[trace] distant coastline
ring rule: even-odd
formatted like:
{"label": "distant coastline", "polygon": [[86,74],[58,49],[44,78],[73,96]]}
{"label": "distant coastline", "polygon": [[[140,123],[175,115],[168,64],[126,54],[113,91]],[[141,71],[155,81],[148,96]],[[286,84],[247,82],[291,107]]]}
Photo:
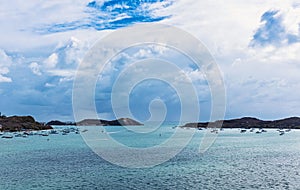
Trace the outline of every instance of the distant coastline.
{"label": "distant coastline", "polygon": [[48,125],[67,125],[86,126],[129,126],[127,125],[136,126],[143,125],[143,124],[139,122],[129,118],[119,118],[121,119],[112,120],[94,119],[85,119],[76,123],[77,122],[64,122],[56,120],[51,121],[46,124]]}
{"label": "distant coastline", "polygon": [[[279,129],[300,129],[300,118],[298,117],[293,117],[282,119],[269,121],[257,119],[258,118],[248,117],[242,117],[244,118],[225,120],[221,120],[213,122],[210,124],[213,128],[214,124],[218,124],[222,121],[222,128],[243,128],[247,129],[254,128],[261,128],[272,129],[270,128]],[[210,122],[194,122],[192,123],[188,123],[179,127],[186,128],[207,128],[209,123]]]}
{"label": "distant coastline", "polygon": [[[9,132],[32,130],[45,130],[54,129],[51,127],[56,125],[85,126],[129,126],[127,125],[136,126],[140,126],[144,124],[129,118],[122,118],[114,120],[92,119],[85,119],[79,122],[65,122],[57,120],[53,120],[47,123],[38,122],[31,116],[11,116],[7,117],[2,115],[0,118],[0,131],[11,131]],[[252,117],[244,117],[242,118],[225,120],[221,120],[212,122],[191,122],[179,127],[184,128],[208,128],[208,123],[212,127],[214,127],[214,124],[218,124],[222,123],[222,128],[243,128],[247,129],[254,128],[264,128],[268,129],[272,128],[279,129],[300,129],[300,117],[293,117],[275,120],[270,121],[257,119]]]}
{"label": "distant coastline", "polygon": [[91,126],[124,126],[128,125],[135,126],[143,125],[143,124],[139,122],[129,118],[122,118],[114,120],[108,121],[110,120],[94,119],[85,119],[81,121],[76,123],[74,122],[64,122],[56,120],[53,120],[47,123],[44,123],[38,122],[31,116],[12,116],[6,117],[8,116],[1,115],[0,118],[0,131],[6,131],[13,132],[31,130],[37,130],[35,131],[44,130],[49,130],[54,128],[52,126],[58,125]]}

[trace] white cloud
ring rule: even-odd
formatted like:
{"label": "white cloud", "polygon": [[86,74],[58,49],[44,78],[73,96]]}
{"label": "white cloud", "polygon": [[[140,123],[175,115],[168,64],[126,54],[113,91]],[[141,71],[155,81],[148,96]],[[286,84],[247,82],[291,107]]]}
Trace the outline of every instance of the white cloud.
{"label": "white cloud", "polygon": [[58,57],[56,53],[52,53],[44,62],[46,68],[55,68],[58,62]]}
{"label": "white cloud", "polygon": [[267,47],[251,49],[249,52],[249,59],[253,60],[254,61],[258,61],[267,64],[286,64],[287,68],[289,66],[288,65],[292,63],[300,66],[300,54],[299,56],[300,48],[300,41],[299,43],[295,43],[278,48],[279,47],[271,46],[267,46]]}
{"label": "white cloud", "polygon": [[42,74],[40,70],[40,67],[38,63],[36,62],[32,62],[29,66],[29,67],[35,75],[41,76]]}
{"label": "white cloud", "polygon": [[[281,47],[272,45],[261,47],[250,48],[249,44],[255,32],[260,26],[260,17],[268,10],[279,10],[283,20],[283,25],[288,33],[299,35],[300,9],[297,0],[275,1],[268,0],[238,1],[233,0],[223,1],[215,0],[207,1],[185,0],[178,0],[165,9],[160,9],[163,5],[159,3],[149,5],[151,9],[155,10],[154,15],[171,15],[171,17],[161,22],[179,27],[194,35],[207,46],[217,61],[224,75],[228,96],[229,112],[236,114],[259,113],[268,115],[268,117],[277,116],[281,114],[285,115],[299,113],[300,81],[299,71],[300,67],[300,43],[285,44]],[[68,22],[81,19],[86,17],[83,9],[90,0],[78,1],[68,0],[63,2],[55,1],[36,1],[30,0],[25,2],[18,1],[0,1],[0,20],[3,30],[0,30],[0,47],[6,51],[0,50],[0,82],[12,82],[10,75],[16,60],[5,52],[17,52],[25,57],[22,63],[27,68],[29,67],[34,74],[39,75],[43,74],[47,77],[59,77],[54,81],[49,80],[44,83],[45,87],[53,87],[59,83],[71,81],[75,74],[76,67],[92,44],[98,39],[109,33],[111,31],[77,30],[53,34],[41,35],[34,32],[37,26]],[[143,48],[135,55],[138,59],[150,57],[155,53],[159,55],[166,54],[167,48],[160,46],[154,46],[154,48]],[[184,72],[194,81],[204,80],[200,70],[188,70]],[[103,73],[103,82],[108,86],[112,83],[110,74],[118,68],[112,66]],[[131,57],[124,55],[122,60],[133,61]],[[276,105],[282,108],[275,115]]]}
{"label": "white cloud", "polygon": [[8,77],[6,77],[0,74],[0,83],[3,82],[12,82],[12,79]]}
{"label": "white cloud", "polygon": [[11,61],[10,55],[9,57],[3,49],[0,49],[0,65],[8,66],[12,64],[12,59]]}
{"label": "white cloud", "polygon": [[66,43],[66,44],[61,47],[55,48],[57,49],[57,53],[60,61],[68,65],[74,64],[72,65],[76,66],[81,62],[84,57],[90,46],[89,42],[83,41],[80,40],[75,37],[71,37]]}
{"label": "white cloud", "polygon": [[284,15],[283,23],[286,28],[287,32],[295,35],[299,35],[299,31],[300,15],[300,7],[297,7],[289,6],[287,7],[282,9],[282,8],[280,9],[282,14]]}
{"label": "white cloud", "polygon": [[56,85],[55,84],[47,83],[46,82],[45,87],[51,88],[49,87],[55,87]]}
{"label": "white cloud", "polygon": [[73,76],[75,74],[76,70],[68,70],[56,69],[58,70],[54,69],[52,70],[48,70],[48,73],[53,76],[56,76],[69,77]]}
{"label": "white cloud", "polygon": [[216,0],[208,1],[180,0],[163,11],[173,14],[171,18],[162,22],[180,27],[195,36],[205,44],[211,52],[217,61],[224,75],[227,94],[227,100],[228,106],[227,111],[229,116],[234,117],[249,115],[268,118],[281,117],[295,115],[299,115],[300,102],[296,100],[300,95],[299,89],[300,79],[299,71],[300,67],[300,42],[291,44],[286,43],[281,47],[273,45],[251,48],[249,44],[255,32],[260,26],[261,15],[270,10],[279,10],[279,14],[282,16],[283,26],[288,33],[300,36],[299,30],[300,16],[300,6],[293,6],[297,1],[290,0],[284,1],[236,1],[230,0],[225,2]]}
{"label": "white cloud", "polygon": [[12,79],[10,77],[4,76],[9,73],[9,67],[11,66],[12,62],[11,57],[6,54],[6,52],[4,52],[1,48],[0,51],[0,83],[3,82],[12,82]]}

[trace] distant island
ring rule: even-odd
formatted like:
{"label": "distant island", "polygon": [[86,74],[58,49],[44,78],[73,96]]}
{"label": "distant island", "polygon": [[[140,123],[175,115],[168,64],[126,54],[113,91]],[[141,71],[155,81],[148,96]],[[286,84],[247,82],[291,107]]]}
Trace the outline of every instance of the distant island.
{"label": "distant island", "polygon": [[136,126],[143,125],[143,124],[139,122],[129,118],[122,118],[114,120],[108,121],[110,120],[94,119],[85,119],[81,121],[76,123],[74,122],[64,122],[56,120],[51,121],[45,124],[45,123],[38,122],[31,116],[12,116],[6,117],[8,116],[1,115],[0,118],[0,131],[6,131],[13,132],[31,130],[46,130],[53,129],[52,126],[56,125],[60,125],[93,126]]}
{"label": "distant island", "polygon": [[114,120],[108,121],[110,120],[94,119],[85,119],[81,121],[76,123],[74,122],[64,122],[56,120],[48,122],[47,125],[68,125],[87,126],[139,126],[144,124],[129,118],[121,118],[119,119]]}
{"label": "distant island", "polygon": [[0,131],[7,131],[14,132],[18,131],[35,130],[43,130],[54,129],[49,125],[37,122],[32,116],[13,116],[7,117],[3,115],[1,116],[0,117]]}
{"label": "distant island", "polygon": [[[14,132],[18,131],[35,130],[45,130],[54,129],[51,127],[57,125],[92,126],[140,126],[144,124],[129,118],[122,118],[114,120],[90,119],[85,119],[77,123],[73,122],[64,122],[56,120],[53,120],[45,124],[45,123],[38,122],[31,116],[13,116],[7,117],[1,114],[0,119],[0,131],[7,131]],[[222,128],[243,128],[247,129],[254,128],[261,128],[294,129],[300,129],[300,117],[293,117],[282,119],[270,121],[261,120],[256,118],[250,117],[245,117],[237,119],[223,120],[212,122],[209,124],[213,125],[222,122]],[[179,127],[186,128],[207,128],[208,126],[209,122],[191,122]]]}
{"label": "distant island", "polygon": [[[212,127],[215,124],[222,122],[222,128],[243,128],[247,129],[254,128],[265,128],[294,129],[300,129],[300,118],[298,117],[293,117],[282,119],[270,121],[266,121],[255,118],[249,117],[242,117],[244,118],[226,120],[222,120],[213,122],[211,122]],[[185,128],[207,128],[208,124],[208,122],[196,122],[192,123],[188,123],[180,127]]]}

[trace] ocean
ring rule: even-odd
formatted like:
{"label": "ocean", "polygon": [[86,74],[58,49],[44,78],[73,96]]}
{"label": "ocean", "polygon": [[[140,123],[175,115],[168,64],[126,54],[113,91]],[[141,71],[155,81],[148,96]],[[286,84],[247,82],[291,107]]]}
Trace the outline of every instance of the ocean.
{"label": "ocean", "polygon": [[[218,190],[247,189],[300,189],[300,131],[293,130],[281,136],[275,129],[270,129],[265,133],[258,134],[251,132],[240,133],[240,129],[225,129],[219,133],[213,145],[205,153],[199,153],[199,145],[207,130],[188,129],[194,130],[195,134],[189,144],[178,154],[166,162],[150,168],[127,168],[110,163],[93,152],[85,142],[81,135],[71,132],[66,135],[56,134],[45,136],[33,135],[26,138],[16,137],[9,139],[0,138],[0,190],[42,189],[214,189]],[[160,129],[149,134],[135,135],[119,126],[104,127],[112,136],[128,146],[137,147],[152,147],[171,137],[175,130],[167,124]],[[187,129],[176,129],[183,133]],[[129,155],[123,154],[124,158]]]}

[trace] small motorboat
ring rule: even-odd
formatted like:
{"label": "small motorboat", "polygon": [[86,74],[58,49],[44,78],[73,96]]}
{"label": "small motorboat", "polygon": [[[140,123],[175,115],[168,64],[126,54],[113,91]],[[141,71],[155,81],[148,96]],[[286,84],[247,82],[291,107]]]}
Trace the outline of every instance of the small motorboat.
{"label": "small motorboat", "polygon": [[22,134],[26,135],[30,135],[30,136],[34,135],[34,133],[30,131],[26,131]]}
{"label": "small motorboat", "polygon": [[242,129],[241,128],[240,133],[244,133],[248,130],[245,129]]}
{"label": "small motorboat", "polygon": [[281,136],[285,134],[285,132],[280,132],[279,135]]}
{"label": "small motorboat", "polygon": [[89,130],[85,129],[82,131],[83,133],[88,131]]}
{"label": "small motorboat", "polygon": [[10,139],[14,137],[11,135],[3,135],[2,138]]}
{"label": "small motorboat", "polygon": [[213,133],[218,134],[218,129],[214,129],[209,132]]}
{"label": "small motorboat", "polygon": [[22,137],[22,134],[19,133],[14,136],[16,137]]}
{"label": "small motorboat", "polygon": [[52,130],[48,133],[53,134],[59,134],[58,131],[54,130]]}

